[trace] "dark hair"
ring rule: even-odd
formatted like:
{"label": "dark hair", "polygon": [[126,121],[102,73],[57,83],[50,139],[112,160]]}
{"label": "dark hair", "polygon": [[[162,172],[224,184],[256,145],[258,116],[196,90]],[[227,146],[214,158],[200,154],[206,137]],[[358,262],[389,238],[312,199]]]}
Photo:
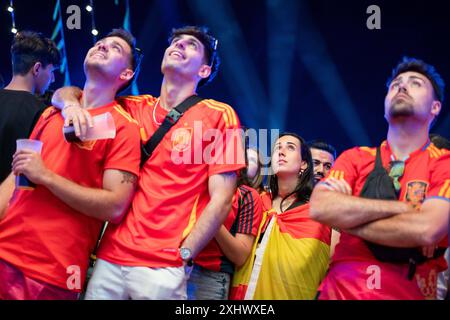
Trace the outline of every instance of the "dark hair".
{"label": "dark hair", "polygon": [[445,149],[450,150],[450,141],[446,138],[438,134],[434,134],[434,133],[429,135],[431,142],[439,149]]}
{"label": "dark hair", "polygon": [[336,149],[331,145],[321,140],[314,140],[307,142],[307,144],[311,150],[311,148],[322,150],[330,153],[333,157],[335,161],[337,156],[336,151]]}
{"label": "dark hair", "polygon": [[[303,138],[298,135],[294,133],[285,132],[280,135],[277,141],[284,136],[291,136],[297,138],[300,142],[300,149],[302,160],[307,162],[307,167],[303,173],[300,177],[297,185],[295,189],[289,194],[283,198],[280,204],[281,209],[284,201],[289,197],[294,194],[296,195],[296,202],[305,203],[309,202],[310,197],[314,186],[313,181],[313,164],[312,159],[311,152],[308,146]],[[278,195],[278,180],[276,174],[269,176],[269,183],[270,191],[272,195],[272,199],[275,199]],[[273,148],[272,150],[272,157],[273,155]]]}
{"label": "dark hair", "polygon": [[392,70],[392,73],[386,84],[388,88],[393,80],[400,74],[410,71],[419,73],[423,75],[431,82],[433,89],[435,98],[442,103],[444,102],[444,97],[445,83],[441,76],[437,72],[433,66],[428,64],[421,60],[414,58],[407,57],[403,57],[402,61]]}
{"label": "dark hair", "polygon": [[208,33],[208,27],[192,26],[182,26],[184,27],[172,29],[171,33],[168,40],[170,45],[175,37],[182,35],[189,35],[193,36],[199,40],[203,45],[205,49],[204,51],[204,55],[206,63],[211,67],[211,72],[209,77],[200,80],[197,87],[202,87],[209,83],[214,79],[217,74],[220,63],[220,59],[218,55],[217,50],[218,40]]}
{"label": "dark hair", "polygon": [[61,62],[61,57],[56,45],[53,41],[45,37],[40,33],[32,31],[21,31],[16,34],[13,40],[11,48],[12,63],[13,75],[26,75],[35,64],[35,63],[40,62],[45,69],[50,63],[55,67],[59,66]]}
{"label": "dark hair", "polygon": [[106,37],[118,37],[125,41],[129,46],[131,50],[130,63],[131,69],[135,72],[132,78],[117,91],[119,92],[124,91],[130,87],[134,81],[136,81],[140,71],[140,66],[143,56],[143,55],[140,49],[136,47],[136,40],[134,36],[129,32],[124,29],[118,28],[113,30],[109,33],[108,33]]}

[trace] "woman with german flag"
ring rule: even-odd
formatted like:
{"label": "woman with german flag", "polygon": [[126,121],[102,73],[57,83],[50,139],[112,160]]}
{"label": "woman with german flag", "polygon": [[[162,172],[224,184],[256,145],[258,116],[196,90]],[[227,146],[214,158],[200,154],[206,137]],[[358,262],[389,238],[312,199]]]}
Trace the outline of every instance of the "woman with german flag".
{"label": "woman with german flag", "polygon": [[233,278],[233,284],[230,299],[314,299],[319,285],[328,269],[330,246],[331,228],[309,219],[309,200],[313,186],[313,165],[310,151],[302,137],[292,133],[284,133],[277,139],[272,153],[271,166],[273,173],[270,177],[270,193],[262,193],[263,209],[264,213],[252,253],[244,265],[237,270]]}

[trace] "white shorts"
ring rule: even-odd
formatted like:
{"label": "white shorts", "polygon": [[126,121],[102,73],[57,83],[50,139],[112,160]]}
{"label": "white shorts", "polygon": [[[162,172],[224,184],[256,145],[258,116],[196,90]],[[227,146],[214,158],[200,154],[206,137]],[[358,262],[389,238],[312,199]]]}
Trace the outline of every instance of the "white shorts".
{"label": "white shorts", "polygon": [[124,266],[111,263],[101,259],[97,259],[94,269],[92,277],[89,282],[85,298],[87,300],[126,300],[130,299],[141,300],[187,300],[187,282],[190,272],[185,270],[185,267],[175,267],[157,268]]}

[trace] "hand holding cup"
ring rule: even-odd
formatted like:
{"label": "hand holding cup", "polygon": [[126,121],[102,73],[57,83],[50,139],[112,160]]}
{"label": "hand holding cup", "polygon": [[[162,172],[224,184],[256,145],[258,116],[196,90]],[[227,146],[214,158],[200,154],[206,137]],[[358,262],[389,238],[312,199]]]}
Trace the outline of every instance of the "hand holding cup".
{"label": "hand holding cup", "polygon": [[44,177],[46,168],[42,161],[41,154],[43,144],[40,140],[24,139],[20,139],[16,141],[17,148],[13,158],[12,166],[13,172],[16,176],[16,187],[20,189],[33,190],[38,182]]}

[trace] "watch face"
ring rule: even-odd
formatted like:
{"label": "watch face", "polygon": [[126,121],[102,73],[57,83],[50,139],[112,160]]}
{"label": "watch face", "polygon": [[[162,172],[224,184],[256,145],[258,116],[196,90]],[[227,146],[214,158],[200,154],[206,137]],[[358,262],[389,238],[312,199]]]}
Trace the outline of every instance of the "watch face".
{"label": "watch face", "polygon": [[190,249],[186,248],[180,248],[180,255],[183,260],[189,259],[191,255],[191,253]]}

